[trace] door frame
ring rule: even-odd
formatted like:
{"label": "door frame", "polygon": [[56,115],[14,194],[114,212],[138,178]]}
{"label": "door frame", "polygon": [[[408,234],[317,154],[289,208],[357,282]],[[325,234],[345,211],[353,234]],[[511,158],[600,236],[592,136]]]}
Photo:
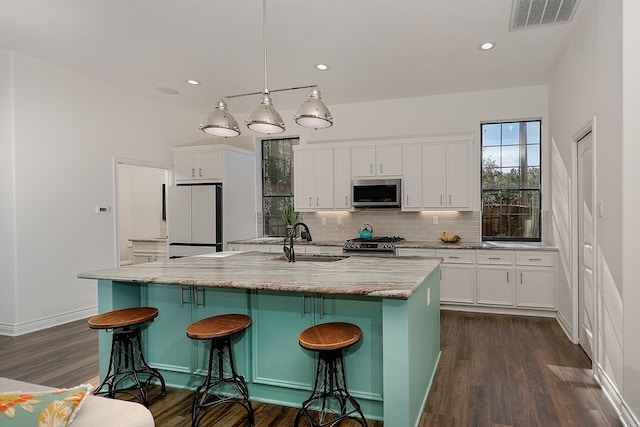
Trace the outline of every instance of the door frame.
{"label": "door frame", "polygon": [[601,327],[600,321],[601,301],[601,294],[598,269],[598,262],[599,252],[597,240],[597,223],[598,213],[596,208],[597,202],[597,169],[596,165],[597,161],[596,117],[594,115],[591,120],[578,131],[572,138],[572,202],[571,215],[572,221],[571,232],[573,237],[571,242],[572,294],[573,299],[572,334],[572,341],[577,344],[579,340],[580,325],[579,320],[580,299],[579,288],[579,223],[578,188],[578,143],[591,132],[592,144],[592,167],[593,171],[592,180],[592,210],[594,214],[593,227],[593,282],[594,298],[593,329],[592,366],[596,365],[600,359],[599,350],[599,338]]}
{"label": "door frame", "polygon": [[114,235],[114,253],[113,266],[118,267],[120,263],[119,231],[119,216],[118,193],[119,165],[127,165],[161,169],[165,170],[167,174],[167,186],[174,185],[175,179],[174,180],[175,173],[173,164],[134,159],[114,156],[113,159],[113,205]]}

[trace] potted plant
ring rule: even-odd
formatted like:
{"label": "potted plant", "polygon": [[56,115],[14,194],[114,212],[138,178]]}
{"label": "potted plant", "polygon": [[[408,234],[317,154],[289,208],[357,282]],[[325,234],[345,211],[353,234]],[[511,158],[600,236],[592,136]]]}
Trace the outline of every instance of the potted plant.
{"label": "potted plant", "polygon": [[299,221],[300,218],[299,213],[294,210],[293,204],[289,203],[284,205],[280,211],[280,215],[285,223],[287,231],[286,232],[286,237],[290,236],[292,226]]}

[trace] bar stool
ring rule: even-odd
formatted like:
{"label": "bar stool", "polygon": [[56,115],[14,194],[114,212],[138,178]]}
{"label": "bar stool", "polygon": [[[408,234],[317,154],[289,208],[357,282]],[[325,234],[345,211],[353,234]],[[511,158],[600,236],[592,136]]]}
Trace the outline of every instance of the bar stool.
{"label": "bar stool", "polygon": [[[368,427],[358,402],[349,393],[346,386],[346,381],[342,350],[356,343],[361,339],[362,331],[358,326],[348,323],[335,322],[316,325],[306,329],[299,335],[299,345],[308,350],[319,352],[314,388],[309,398],[303,404],[296,417],[294,426],[297,427],[304,416],[312,427],[338,426],[343,420],[348,418],[357,421],[361,426]],[[317,412],[317,419],[313,416],[313,412]]]}
{"label": "bar stool", "polygon": [[[92,392],[96,395],[105,394],[110,398],[115,398],[117,393],[124,393],[132,396],[141,403],[148,407],[149,388],[154,378],[160,381],[162,397],[166,394],[165,382],[158,370],[149,366],[144,358],[140,340],[140,326],[152,322],[158,315],[158,309],[149,307],[134,307],[107,312],[93,317],[88,320],[89,328],[96,329],[113,330],[109,366],[106,375],[99,387]],[[138,394],[132,391],[138,389]]]}
{"label": "bar stool", "polygon": [[231,336],[245,330],[250,326],[252,321],[249,316],[241,314],[226,314],[206,318],[198,321],[187,327],[186,333],[189,338],[199,340],[211,340],[210,347],[208,369],[204,383],[196,389],[192,410],[192,427],[198,426],[200,422],[208,410],[218,405],[229,403],[239,404],[247,410],[250,426],[254,426],[254,412],[249,396],[248,389],[244,377],[237,374],[234,365],[231,343]]}

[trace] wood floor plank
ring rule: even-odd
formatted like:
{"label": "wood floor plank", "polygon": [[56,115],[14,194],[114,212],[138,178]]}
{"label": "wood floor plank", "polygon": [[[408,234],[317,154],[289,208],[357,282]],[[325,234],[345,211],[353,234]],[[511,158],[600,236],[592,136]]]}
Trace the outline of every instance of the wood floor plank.
{"label": "wood floor plank", "polygon": [[[493,427],[537,426],[623,427],[615,411],[593,377],[589,360],[581,349],[570,342],[554,319],[494,315],[443,311],[441,315],[441,360],[419,426],[424,427],[457,427],[467,426]],[[18,337],[0,336],[0,376],[57,387],[67,387],[94,380],[98,374],[97,331],[91,330],[84,320]],[[189,426],[193,393],[187,390],[169,389],[166,396],[154,400],[150,408],[159,427]],[[257,427],[287,427],[292,425],[297,409],[255,402],[254,407]],[[225,427],[247,427],[246,414],[241,407],[234,405],[215,409],[207,415],[209,420],[215,419]],[[369,427],[383,427],[382,422],[370,422]],[[358,426],[355,422],[343,423],[340,427]]]}

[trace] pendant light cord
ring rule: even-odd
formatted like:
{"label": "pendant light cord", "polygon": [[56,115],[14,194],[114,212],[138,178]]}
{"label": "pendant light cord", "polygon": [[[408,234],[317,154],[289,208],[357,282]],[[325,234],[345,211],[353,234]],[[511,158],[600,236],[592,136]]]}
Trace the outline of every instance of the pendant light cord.
{"label": "pendant light cord", "polygon": [[266,0],[263,0],[263,45],[264,67],[264,93],[267,94],[269,93],[268,87],[267,68],[267,32],[266,28],[267,24],[266,15]]}

